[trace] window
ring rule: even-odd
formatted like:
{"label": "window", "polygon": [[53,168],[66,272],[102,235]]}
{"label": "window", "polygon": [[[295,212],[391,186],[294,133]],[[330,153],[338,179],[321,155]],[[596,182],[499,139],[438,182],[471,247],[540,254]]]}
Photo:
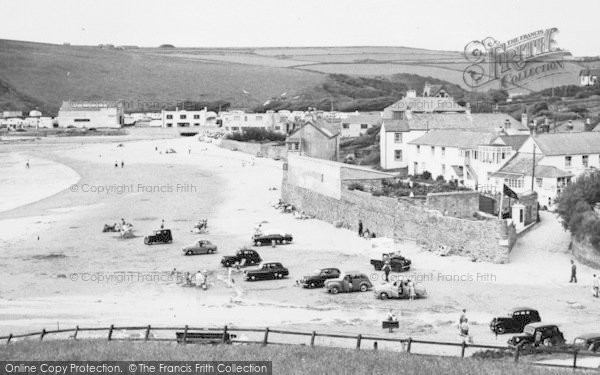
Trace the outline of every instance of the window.
{"label": "window", "polygon": [[542,178],[536,178],[536,184],[538,187],[542,187],[542,182],[543,182]]}
{"label": "window", "polygon": [[166,116],[167,119],[172,119],[173,117],[173,115],[169,115],[171,114],[167,115]]}
{"label": "window", "polygon": [[361,124],[361,129],[368,129],[368,124]]}
{"label": "window", "polygon": [[275,130],[279,130],[282,128],[279,126],[275,126]]}
{"label": "window", "polygon": [[441,165],[442,175],[445,175],[446,173],[446,165],[444,164]]}
{"label": "window", "polygon": [[257,121],[262,121],[263,117],[261,116],[256,116],[255,119]]}
{"label": "window", "polygon": [[242,118],[239,116],[234,116],[233,119],[234,121],[238,121]]}
{"label": "window", "polygon": [[395,133],[394,134],[394,142],[397,143],[402,143],[402,133],[398,132],[397,132]]}
{"label": "window", "polygon": [[349,124],[347,123],[343,123],[342,125],[343,129],[349,129]]}
{"label": "window", "polygon": [[168,127],[172,127],[172,123],[167,123],[166,126]]}
{"label": "window", "polygon": [[420,153],[420,145],[417,145],[416,147],[417,153]]}
{"label": "window", "polygon": [[441,147],[441,155],[444,156],[445,156],[445,151],[446,151],[445,147]]}
{"label": "window", "polygon": [[588,155],[583,155],[582,158],[582,162],[583,166],[587,168],[588,167],[589,157]]}
{"label": "window", "polygon": [[571,163],[572,157],[570,156],[565,156],[565,167],[571,167]]}
{"label": "window", "polygon": [[182,114],[181,116],[180,114],[180,119],[185,119],[188,117],[186,115]]}
{"label": "window", "polygon": [[194,114],[193,117],[195,119],[200,119],[200,115],[196,114]]}
{"label": "window", "polygon": [[505,184],[511,188],[522,189],[523,187],[523,179],[505,179]]}
{"label": "window", "polygon": [[434,155],[435,155],[435,146],[431,146],[431,154]]}
{"label": "window", "polygon": [[81,119],[82,118],[78,119],[74,119],[74,122],[90,122],[90,119],[84,118],[86,119]]}
{"label": "window", "polygon": [[248,122],[246,121],[248,121],[248,116],[244,116],[244,121]]}
{"label": "window", "polygon": [[234,131],[238,131],[239,129],[239,127],[231,127],[231,130]]}
{"label": "window", "polygon": [[402,161],[402,150],[395,150],[394,155],[394,160],[397,161]]}

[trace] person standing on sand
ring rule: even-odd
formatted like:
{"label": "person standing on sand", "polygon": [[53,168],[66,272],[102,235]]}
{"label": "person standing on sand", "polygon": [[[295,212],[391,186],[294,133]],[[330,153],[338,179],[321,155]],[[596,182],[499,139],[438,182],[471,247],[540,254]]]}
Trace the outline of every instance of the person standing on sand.
{"label": "person standing on sand", "polygon": [[592,290],[593,288],[594,297],[599,298],[600,290],[600,280],[595,273],[593,276],[593,285]]}
{"label": "person standing on sand", "polygon": [[571,260],[571,277],[569,283],[577,283],[576,270],[576,266],[574,260]]}
{"label": "person standing on sand", "polygon": [[124,166],[124,162],[122,159],[121,164],[121,168],[125,167]]}
{"label": "person standing on sand", "polygon": [[29,169],[30,168],[30,164],[28,159],[26,163],[26,168]]}
{"label": "person standing on sand", "polygon": [[463,321],[467,320],[466,313],[466,309],[464,309],[463,308],[462,313],[459,319],[459,327],[463,322]]}
{"label": "person standing on sand", "polygon": [[164,229],[165,225],[165,223],[164,219],[162,219],[160,229]]}
{"label": "person standing on sand", "polygon": [[363,233],[363,225],[362,220],[359,220],[358,223],[358,233],[359,237],[362,237]]}
{"label": "person standing on sand", "polygon": [[114,163],[115,168],[118,168],[118,162],[119,161],[115,160],[115,165]]}
{"label": "person standing on sand", "polygon": [[390,261],[389,256],[385,255],[384,258],[384,264],[382,270],[383,268],[384,273],[384,277],[386,282],[389,282],[389,275],[391,271]]}

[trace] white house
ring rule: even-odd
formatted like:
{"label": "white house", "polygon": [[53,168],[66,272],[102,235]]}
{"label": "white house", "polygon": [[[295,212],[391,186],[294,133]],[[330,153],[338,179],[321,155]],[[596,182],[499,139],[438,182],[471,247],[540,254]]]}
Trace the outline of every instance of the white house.
{"label": "white house", "polygon": [[105,101],[65,101],[60,108],[57,119],[60,127],[95,128],[101,128],[105,127],[112,128],[120,128],[123,122],[123,108],[121,103]]}
{"label": "white house", "polygon": [[600,81],[600,69],[584,69],[580,71],[580,85],[583,86],[592,86]]}
{"label": "white house", "polygon": [[[530,190],[533,181],[534,191],[538,192],[538,200],[541,205],[549,207],[553,205],[564,187],[579,176],[589,171],[600,169],[600,132],[580,132],[578,133],[550,133],[538,134],[528,138],[519,149],[518,154],[513,157],[506,165],[491,176],[498,187],[504,183],[518,193]],[[535,164],[534,161],[534,148],[535,150]]]}
{"label": "white house", "polygon": [[234,111],[222,112],[219,114],[222,124],[223,129],[228,133],[239,132],[246,128],[261,128],[267,130],[274,130],[274,119],[273,112],[271,111],[267,113],[249,113],[239,110],[232,110]]}
{"label": "white house", "polygon": [[207,122],[207,112],[206,108],[199,110],[194,110],[190,111],[186,110],[180,110],[177,108],[173,111],[162,110],[161,115],[162,127],[167,128],[190,128],[205,127]]}
{"label": "white house", "polygon": [[340,134],[342,138],[349,137],[357,137],[366,133],[368,129],[380,124],[382,120],[381,116],[379,112],[365,112],[361,113],[357,112],[349,115],[347,117],[342,119],[341,124],[341,134]]}

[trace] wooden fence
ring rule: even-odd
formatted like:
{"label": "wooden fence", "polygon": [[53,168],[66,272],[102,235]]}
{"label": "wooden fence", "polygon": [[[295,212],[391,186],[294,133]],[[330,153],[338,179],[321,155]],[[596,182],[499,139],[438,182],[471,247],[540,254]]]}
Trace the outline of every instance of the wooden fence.
{"label": "wooden fence", "polygon": [[[192,327],[187,325],[180,327],[126,326],[120,327],[112,325],[108,327],[100,327],[82,328],[78,326],[68,329],[46,330],[31,333],[0,336],[0,341],[10,344],[14,339],[38,337],[41,342],[47,335],[65,334],[70,333],[69,339],[78,339],[78,335],[83,332],[92,332],[107,331],[106,337],[108,341],[164,341],[177,342],[175,334],[170,338],[162,338],[153,336],[151,331],[183,331],[183,345],[186,341],[187,332],[209,332],[221,334],[223,344],[237,343],[242,344],[279,345],[295,345],[290,343],[275,342],[269,340],[270,334],[276,334],[296,336],[304,336],[309,338],[308,342],[299,344],[314,347],[316,338],[319,337],[352,340],[357,350],[364,349],[364,341],[372,341],[374,350],[378,349],[378,342],[394,342],[400,344],[406,353],[414,353],[413,348],[414,344],[435,346],[456,347],[460,352],[460,356],[464,359],[467,348],[506,351],[510,351],[515,363],[519,361],[522,351],[521,347],[474,344],[465,342],[445,342],[414,339],[410,337],[406,338],[397,338],[357,334],[358,335],[342,334],[292,331],[266,328],[250,328],[225,326],[221,328],[215,327]],[[578,358],[582,355],[589,357],[600,357],[600,353],[575,350],[555,349],[548,350],[548,354],[566,354],[572,356],[572,361],[571,365],[533,362],[529,364],[541,366],[580,369],[591,369],[587,367],[578,366]],[[262,340],[250,340],[228,339],[226,334],[231,334],[236,332],[258,333],[262,336]],[[135,337],[117,338],[113,337],[116,331],[144,331],[143,337]]]}

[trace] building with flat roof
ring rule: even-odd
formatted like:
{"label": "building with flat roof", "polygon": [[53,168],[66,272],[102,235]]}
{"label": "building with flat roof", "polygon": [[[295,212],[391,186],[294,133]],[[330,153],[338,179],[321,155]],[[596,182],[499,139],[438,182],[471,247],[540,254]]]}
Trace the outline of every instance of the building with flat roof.
{"label": "building with flat roof", "polygon": [[94,128],[120,128],[123,123],[123,107],[120,102],[112,101],[64,101],[59,111],[57,119],[59,127]]}

